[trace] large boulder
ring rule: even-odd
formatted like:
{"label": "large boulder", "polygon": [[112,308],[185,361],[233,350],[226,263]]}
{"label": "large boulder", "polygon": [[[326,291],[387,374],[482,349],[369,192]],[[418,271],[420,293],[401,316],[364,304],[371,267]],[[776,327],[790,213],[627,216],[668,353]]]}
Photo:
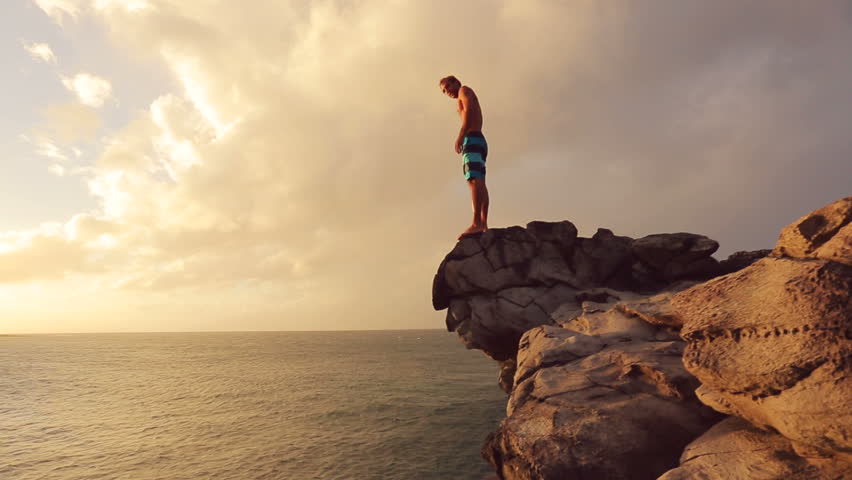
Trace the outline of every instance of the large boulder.
{"label": "large boulder", "polygon": [[799,219],[783,229],[778,242],[771,254],[776,257],[789,257],[802,259],[811,258],[821,258],[847,264],[852,265],[852,212],[852,195],[832,203]]}
{"label": "large boulder", "polygon": [[801,448],[806,448],[852,463],[852,378],[849,374],[852,362],[852,247],[849,234],[852,203],[848,197],[826,207],[784,229],[772,255],[738,272],[714,279],[677,294],[672,301],[675,314],[683,323],[682,335],[688,342],[684,357],[685,366],[703,383],[697,392],[701,400],[718,411],[740,417],[761,428],[772,428]]}
{"label": "large boulder", "polygon": [[[492,463],[502,479],[655,479],[659,480],[745,478],[791,480],[848,478],[852,457],[852,385],[849,374],[852,356],[852,199],[848,197],[800,219],[785,229],[773,251],[738,252],[719,263],[712,256],[719,244],[703,236],[685,233],[651,235],[635,240],[601,228],[590,238],[580,238],[571,222],[533,222],[522,228],[497,229],[461,240],[441,265],[433,283],[433,306],[447,309],[447,329],[456,332],[468,347],[480,349],[500,363],[500,385],[510,394],[506,418],[483,446],[483,456]],[[735,416],[695,440],[720,418],[722,413]]]}
{"label": "large boulder", "polygon": [[731,273],[742,269],[765,257],[771,253],[772,249],[760,249],[762,250],[750,251],[739,251],[732,254],[725,260],[720,261],[720,275]]}
{"label": "large boulder", "polygon": [[718,263],[710,256],[720,247],[717,242],[704,236],[688,233],[675,233],[673,234],[656,234],[637,239],[632,242],[632,249],[635,256],[644,264],[651,267],[660,272],[665,280],[672,281],[689,276],[694,277],[711,277],[718,271]]}
{"label": "large boulder", "polygon": [[432,302],[436,310],[447,309],[446,325],[448,330],[456,332],[468,347],[482,350],[490,357],[503,363],[502,379],[510,376],[518,342],[525,331],[541,325],[557,325],[581,314],[583,302],[591,300],[606,301],[627,299],[629,292],[656,293],[683,280],[707,278],[717,271],[719,263],[711,256],[718,246],[716,242],[700,235],[682,233],[653,235],[637,240],[613,234],[610,230],[600,229],[590,238],[577,237],[577,228],[570,222],[546,222],[534,221],[523,227],[497,228],[461,239],[440,265],[433,282]]}
{"label": "large boulder", "polygon": [[852,478],[852,465],[836,459],[808,456],[809,452],[798,452],[791,441],[777,433],[761,430],[736,417],[730,417],[715,426],[687,446],[681,457],[680,466],[661,476],[658,480],[728,480],[737,479],[760,480],[839,480]]}
{"label": "large boulder", "polygon": [[[563,326],[539,326],[525,333],[520,343],[513,389],[507,408],[507,417],[483,448],[483,454],[495,467],[503,479],[551,479],[594,478],[643,480],[655,478],[675,465],[684,446],[718,420],[718,416],[696,399],[694,391],[698,383],[683,367],[681,356],[685,343],[678,337],[676,329],[664,324],[651,324],[614,302],[607,304],[584,302],[584,312]],[[653,307],[646,301],[642,310],[645,317],[668,310],[664,305]],[[668,303],[668,296],[660,296],[657,303]]]}

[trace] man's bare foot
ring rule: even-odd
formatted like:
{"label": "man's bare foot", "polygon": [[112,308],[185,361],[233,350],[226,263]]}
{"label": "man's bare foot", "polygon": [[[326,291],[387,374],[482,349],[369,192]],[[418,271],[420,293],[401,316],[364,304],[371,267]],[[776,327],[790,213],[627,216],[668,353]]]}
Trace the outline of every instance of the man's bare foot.
{"label": "man's bare foot", "polygon": [[487,230],[487,227],[480,225],[472,225],[459,235],[458,239],[461,240],[464,236],[472,235],[477,233],[481,233]]}

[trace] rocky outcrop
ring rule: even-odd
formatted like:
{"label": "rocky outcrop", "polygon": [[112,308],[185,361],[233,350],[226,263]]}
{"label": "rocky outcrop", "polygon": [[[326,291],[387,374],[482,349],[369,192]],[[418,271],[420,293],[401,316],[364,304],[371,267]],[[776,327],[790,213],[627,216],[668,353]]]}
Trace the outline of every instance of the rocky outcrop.
{"label": "rocky outcrop", "polygon": [[592,238],[580,238],[571,222],[532,222],[525,228],[494,229],[482,235],[461,240],[440,267],[433,284],[433,304],[437,309],[448,307],[447,324],[471,348],[478,348],[500,363],[500,385],[510,394],[506,419],[483,447],[483,454],[495,465],[503,478],[532,479],[573,478],[652,479],[676,465],[682,448],[720,418],[697,400],[694,391],[698,384],[681,363],[684,343],[678,335],[679,324],[668,307],[673,293],[719,272],[720,264],[711,256],[719,245],[705,236],[683,233],[652,235],[634,240],[600,228]]}
{"label": "rocky outcrop", "polygon": [[706,237],[685,233],[675,234],[654,234],[633,241],[631,247],[632,252],[644,265],[649,266],[661,274],[662,278],[669,282],[684,278],[691,278],[704,277],[717,272],[718,262],[710,256],[718,249],[718,243]]}
{"label": "rocky outcrop", "polygon": [[731,273],[742,269],[752,264],[761,258],[765,257],[771,253],[771,249],[761,249],[763,250],[751,251],[739,251],[732,254],[725,260],[720,261],[720,275]]}
{"label": "rocky outcrop", "polygon": [[[485,443],[483,454],[496,468],[502,479],[653,479],[675,465],[684,446],[718,420],[719,416],[696,399],[694,393],[698,383],[683,367],[681,358],[685,344],[665,320],[657,324],[648,323],[629,311],[625,304],[591,305],[586,303],[585,312],[562,327],[540,326],[526,332],[520,341],[514,385],[507,407],[507,417]],[[642,315],[652,315],[651,311],[666,312],[664,304],[655,308],[645,301]],[[668,296],[658,298],[658,304],[668,303]],[[663,312],[657,319],[666,319]]]}
{"label": "rocky outcrop", "polygon": [[701,235],[682,233],[652,235],[638,239],[615,235],[609,230],[600,228],[592,238],[578,237],[574,224],[564,221],[555,223],[531,222],[526,228],[518,227],[492,230],[462,239],[443,261],[433,281],[433,304],[436,310],[448,308],[446,323],[448,330],[457,332],[467,347],[482,350],[494,360],[511,362],[515,357],[518,342],[525,331],[540,325],[555,325],[580,313],[583,301],[605,302],[620,298],[613,291],[649,293],[657,292],[680,280],[709,278],[718,273],[720,264],[711,256],[718,247],[717,242]]}
{"label": "rocky outcrop", "polygon": [[797,451],[791,441],[777,433],[761,430],[736,417],[731,417],[716,425],[686,447],[681,457],[681,466],[662,475],[658,480],[726,480],[737,479],[760,480],[841,480],[852,478],[852,465],[838,460],[813,455],[808,452]]}
{"label": "rocky outcrop", "polygon": [[[652,235],[634,240],[601,228],[592,238],[580,238],[571,222],[533,222],[524,227],[497,229],[461,240],[440,266],[433,283],[433,306],[448,309],[446,323],[469,348],[478,348],[500,363],[500,384],[509,394],[506,417],[482,449],[501,479],[658,479],[662,480],[744,478],[798,480],[848,478],[852,457],[852,386],[849,374],[852,358],[852,196],[803,217],[785,229],[773,251],[738,252],[720,263],[711,257],[718,245],[707,237],[684,233]],[[733,416],[713,427],[725,415]]]}
{"label": "rocky outcrop", "polygon": [[779,240],[771,255],[775,257],[788,257],[801,259],[816,258],[824,259],[841,263],[848,265],[852,265],[852,213],[852,197],[848,197],[830,204],[799,219],[782,230]]}
{"label": "rocky outcrop", "polygon": [[852,363],[852,249],[852,198],[846,198],[804,217],[783,230],[779,241],[771,255],[738,272],[703,283],[676,295],[672,302],[675,314],[683,323],[682,335],[688,342],[684,357],[685,366],[702,382],[698,394],[702,401],[719,411],[740,417],[761,428],[772,428],[797,445],[852,462],[852,378],[849,374]]}

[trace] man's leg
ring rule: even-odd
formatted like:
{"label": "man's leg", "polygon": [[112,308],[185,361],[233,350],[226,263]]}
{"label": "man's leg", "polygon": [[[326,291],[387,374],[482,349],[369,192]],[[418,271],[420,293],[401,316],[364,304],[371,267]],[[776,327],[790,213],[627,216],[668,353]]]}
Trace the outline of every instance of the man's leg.
{"label": "man's leg", "polygon": [[483,230],[483,231],[487,231],[488,227],[487,219],[488,213],[489,201],[489,197],[488,190],[486,185],[485,178],[483,177],[479,186],[480,190],[480,224]]}
{"label": "man's leg", "polygon": [[483,209],[482,195],[484,183],[482,178],[474,178],[467,181],[471,191],[473,218],[471,226],[466,229],[459,237],[459,239],[466,235],[485,231],[482,222],[482,207]]}

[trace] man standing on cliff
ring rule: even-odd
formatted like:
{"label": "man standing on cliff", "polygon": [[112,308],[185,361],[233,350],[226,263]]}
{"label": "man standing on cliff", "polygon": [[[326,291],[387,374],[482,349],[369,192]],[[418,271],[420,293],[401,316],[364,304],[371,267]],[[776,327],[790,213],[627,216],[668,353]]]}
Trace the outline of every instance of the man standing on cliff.
{"label": "man standing on cliff", "polygon": [[458,238],[477,233],[485,232],[487,228],[487,217],[489,202],[489,196],[485,181],[485,165],[488,149],[486,141],[482,131],[483,120],[481,108],[475,92],[469,86],[463,86],[455,76],[448,76],[441,79],[439,84],[443,93],[457,100],[457,110],[461,118],[461,127],[454,146],[456,153],[462,154],[463,173],[471,190],[473,209],[473,223]]}

